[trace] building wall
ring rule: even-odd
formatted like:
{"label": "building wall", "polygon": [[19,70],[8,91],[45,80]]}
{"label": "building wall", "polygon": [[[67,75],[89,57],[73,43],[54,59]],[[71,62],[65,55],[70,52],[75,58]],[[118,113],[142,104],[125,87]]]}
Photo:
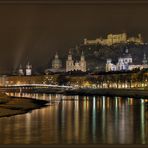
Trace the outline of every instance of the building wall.
{"label": "building wall", "polygon": [[84,41],[84,45],[95,44],[110,45],[117,43],[128,42],[134,42],[139,43],[137,44],[143,43],[141,36],[141,34],[138,34],[138,37],[132,37],[128,38],[126,33],[121,33],[123,34],[108,34],[106,39],[102,39],[101,41],[101,38],[98,38],[94,40],[87,40],[85,37]]}
{"label": "building wall", "polygon": [[80,61],[74,62],[72,59],[71,54],[69,57],[68,55],[68,60],[66,62],[66,72],[71,71],[75,71],[79,70],[85,72],[86,72],[86,62],[84,56],[81,56],[81,57]]}

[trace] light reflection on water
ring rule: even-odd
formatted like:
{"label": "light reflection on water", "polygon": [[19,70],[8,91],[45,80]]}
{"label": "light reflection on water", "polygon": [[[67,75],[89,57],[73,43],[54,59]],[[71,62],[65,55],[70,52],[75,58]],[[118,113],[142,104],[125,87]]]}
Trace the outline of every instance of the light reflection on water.
{"label": "light reflection on water", "polygon": [[[130,144],[137,143],[148,144],[148,121],[146,100],[141,99],[125,98],[120,97],[90,96],[65,96],[57,94],[22,94],[23,97],[29,97],[46,100],[53,101],[55,100],[59,102],[52,105],[44,108],[38,109],[26,114],[9,117],[0,118],[0,144],[62,144],[60,143],[69,144],[75,143],[84,144],[90,144],[94,143],[103,144]],[[8,95],[13,95],[20,96],[20,94],[14,93]]]}

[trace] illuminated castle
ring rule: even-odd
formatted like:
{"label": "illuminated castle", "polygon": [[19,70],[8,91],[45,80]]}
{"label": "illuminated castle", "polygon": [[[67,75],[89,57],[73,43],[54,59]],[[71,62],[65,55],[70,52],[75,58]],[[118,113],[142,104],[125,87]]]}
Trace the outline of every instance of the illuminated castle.
{"label": "illuminated castle", "polygon": [[69,51],[68,60],[67,58],[66,65],[66,72],[71,71],[81,71],[86,72],[86,63],[85,58],[83,53],[82,51],[81,57],[79,63],[78,61],[74,62],[74,59],[73,61],[71,51]]}
{"label": "illuminated castle", "polygon": [[97,38],[94,40],[89,40],[85,38],[84,41],[84,45],[90,45],[97,44],[108,45],[108,46],[112,45],[116,43],[123,43],[134,42],[138,44],[142,44],[143,43],[142,39],[141,34],[138,34],[138,37],[127,37],[127,34],[125,33],[121,33],[123,34],[108,34],[106,39],[98,38]]}

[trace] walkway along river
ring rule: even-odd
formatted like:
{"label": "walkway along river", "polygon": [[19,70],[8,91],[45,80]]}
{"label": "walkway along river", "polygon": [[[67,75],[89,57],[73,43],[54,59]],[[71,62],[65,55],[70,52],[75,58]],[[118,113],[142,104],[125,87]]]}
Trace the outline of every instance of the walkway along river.
{"label": "walkway along river", "polygon": [[71,88],[53,87],[47,87],[39,86],[41,87],[27,86],[20,86],[14,87],[16,86],[11,86],[9,87],[2,87],[0,88],[1,92],[14,92],[27,93],[38,93],[55,94],[73,95],[86,95],[91,96],[89,95],[110,96],[114,96],[129,97],[127,96],[138,98],[148,98],[148,89],[146,88]]}

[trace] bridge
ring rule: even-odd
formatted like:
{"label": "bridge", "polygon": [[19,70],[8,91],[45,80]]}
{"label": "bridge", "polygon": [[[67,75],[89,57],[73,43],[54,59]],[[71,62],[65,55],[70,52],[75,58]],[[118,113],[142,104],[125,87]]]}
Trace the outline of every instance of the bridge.
{"label": "bridge", "polygon": [[43,90],[43,92],[48,91],[46,92],[53,91],[58,91],[71,90],[75,88],[71,86],[59,85],[43,84],[8,84],[10,85],[6,85],[0,88],[0,91],[3,92],[31,92],[29,93],[34,92],[40,92],[38,91],[42,92]]}
{"label": "bridge", "polygon": [[74,88],[72,86],[58,85],[44,84],[8,84],[10,85],[5,85],[5,87],[50,87],[63,88]]}

